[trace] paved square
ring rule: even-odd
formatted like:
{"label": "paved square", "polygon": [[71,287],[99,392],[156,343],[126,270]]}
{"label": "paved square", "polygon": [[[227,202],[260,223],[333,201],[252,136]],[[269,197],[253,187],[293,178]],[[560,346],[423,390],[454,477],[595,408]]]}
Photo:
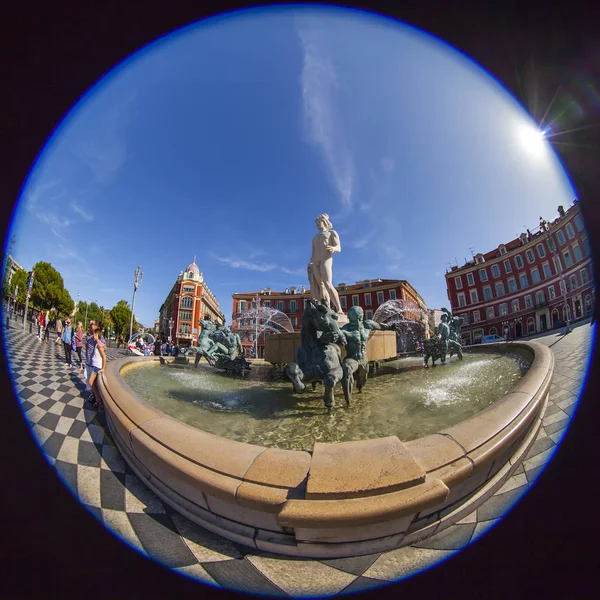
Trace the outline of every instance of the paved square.
{"label": "paved square", "polygon": [[[522,464],[508,481],[488,501],[454,525],[420,543],[391,551],[353,558],[321,560],[296,559],[244,547],[205,530],[176,513],[146,488],[121,457],[109,436],[103,413],[95,410],[84,399],[84,382],[76,366],[66,367],[62,347],[52,343],[42,344],[37,337],[13,326],[4,331],[13,384],[24,414],[47,457],[63,481],[84,506],[118,536],[142,552],[182,573],[212,585],[246,592],[285,597],[309,595],[330,596],[370,589],[409,575],[443,559],[472,542],[494,523],[527,489],[539,475],[554,452],[576,408],[585,375],[595,328],[584,322],[567,335],[552,333],[534,338],[551,348],[555,356],[555,375],[546,412],[536,441]],[[108,348],[109,361],[124,356],[123,349]]]}

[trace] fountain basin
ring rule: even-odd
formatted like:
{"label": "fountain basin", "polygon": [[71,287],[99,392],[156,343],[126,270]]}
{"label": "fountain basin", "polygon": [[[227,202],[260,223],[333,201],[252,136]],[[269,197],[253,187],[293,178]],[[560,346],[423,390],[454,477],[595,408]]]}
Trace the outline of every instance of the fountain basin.
{"label": "fountain basin", "polygon": [[[273,364],[286,364],[295,362],[296,351],[300,345],[300,332],[284,333],[276,335],[269,336],[265,342],[264,356],[264,360]],[[367,353],[370,362],[377,362],[396,357],[397,353],[396,340],[396,333],[393,331],[371,331],[367,344]],[[341,350],[343,359],[346,354],[346,350],[342,346]]]}
{"label": "fountain basin", "polygon": [[354,556],[391,549],[419,541],[462,519],[502,486],[522,461],[538,433],[552,378],[554,359],[550,349],[534,341],[472,347],[471,352],[509,352],[523,355],[532,365],[527,373],[509,393],[477,415],[437,433],[405,443],[394,437],[329,444],[316,443],[312,452],[268,448],[230,440],[194,428],[169,417],[142,400],[123,380],[121,375],[158,358],[126,358],[110,363],[99,379],[98,391],[104,402],[109,429],[119,451],[145,484],[177,511],[208,530],[245,545],[277,553],[317,558]]}

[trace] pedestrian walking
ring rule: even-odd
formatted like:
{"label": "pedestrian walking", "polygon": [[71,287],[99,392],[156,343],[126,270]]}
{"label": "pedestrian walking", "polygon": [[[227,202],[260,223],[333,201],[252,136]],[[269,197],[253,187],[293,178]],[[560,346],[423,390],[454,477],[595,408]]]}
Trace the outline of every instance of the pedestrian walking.
{"label": "pedestrian walking", "polygon": [[105,344],[102,337],[102,331],[98,326],[93,330],[92,339],[93,348],[91,352],[90,365],[90,373],[87,385],[90,389],[90,394],[89,399],[93,406],[97,408],[101,406],[102,404],[98,397],[94,394],[93,387],[96,381],[98,374],[104,372],[107,360],[105,350]]}
{"label": "pedestrian walking", "polygon": [[44,333],[45,319],[45,315],[43,311],[40,313],[39,322],[39,329],[38,338],[41,343]]}
{"label": "pedestrian walking", "polygon": [[64,347],[65,354],[65,358],[67,365],[71,366],[72,364],[71,351],[72,353],[72,348],[73,328],[72,330],[70,319],[66,319],[65,324],[61,337]]}
{"label": "pedestrian walking", "polygon": [[77,328],[74,334],[75,346],[75,350],[79,359],[79,373],[83,372],[83,364],[82,353],[84,332],[83,329],[83,324],[80,322],[77,323]]}
{"label": "pedestrian walking", "polygon": [[47,343],[49,342],[50,330],[50,324],[51,322],[47,314],[45,323],[44,332],[43,342]]}
{"label": "pedestrian walking", "polygon": [[55,323],[55,327],[57,335],[57,337],[55,341],[55,343],[59,343],[62,339],[63,326],[62,321],[58,315]]}

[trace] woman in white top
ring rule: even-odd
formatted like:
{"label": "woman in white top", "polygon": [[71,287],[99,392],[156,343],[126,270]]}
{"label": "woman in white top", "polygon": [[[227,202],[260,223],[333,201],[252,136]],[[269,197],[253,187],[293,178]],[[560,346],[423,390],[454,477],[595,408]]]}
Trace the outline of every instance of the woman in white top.
{"label": "woman in white top", "polygon": [[[99,327],[93,330],[94,348],[91,360],[91,368],[88,383],[89,387],[93,389],[93,384],[94,384],[98,374],[104,372],[106,364],[106,358],[105,347],[101,340],[101,335],[102,331]],[[95,406],[99,406],[102,403],[96,398],[95,398],[92,391],[91,401]]]}

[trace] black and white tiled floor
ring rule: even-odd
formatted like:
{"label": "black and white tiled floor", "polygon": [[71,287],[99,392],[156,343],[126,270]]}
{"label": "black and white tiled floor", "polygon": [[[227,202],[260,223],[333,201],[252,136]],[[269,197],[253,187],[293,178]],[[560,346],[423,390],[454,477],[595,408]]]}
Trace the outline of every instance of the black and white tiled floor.
{"label": "black and white tiled floor", "polygon": [[[5,330],[5,343],[14,384],[24,415],[48,460],[71,491],[104,525],[140,552],[181,573],[217,587],[275,596],[328,596],[364,590],[403,578],[443,559],[472,542],[497,521],[529,487],[552,455],[575,409],[585,375],[594,330],[585,323],[566,336],[550,334],[538,339],[552,348],[557,360],[549,402],[538,438],[520,468],[494,496],[457,524],[418,544],[386,552],[352,558],[324,560],[296,559],[247,548],[212,534],[174,512],[147,489],[121,458],[107,432],[103,412],[94,410],[84,399],[84,383],[76,367],[66,367],[61,345],[41,343],[36,337],[13,326]],[[109,360],[122,355],[123,350],[108,349]]]}

